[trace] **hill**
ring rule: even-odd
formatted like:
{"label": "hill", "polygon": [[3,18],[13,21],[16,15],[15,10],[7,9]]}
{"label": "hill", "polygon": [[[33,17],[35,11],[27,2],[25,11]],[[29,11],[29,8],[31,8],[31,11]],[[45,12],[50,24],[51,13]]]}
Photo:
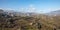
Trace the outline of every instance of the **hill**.
{"label": "hill", "polygon": [[60,14],[60,10],[55,10],[57,11],[53,11],[46,14],[48,15],[57,16],[55,15],[59,16]]}
{"label": "hill", "polygon": [[[2,15],[0,15],[0,30],[60,30],[60,16],[49,16],[49,15],[45,15],[45,14],[28,13],[29,14],[29,16],[28,15],[23,15],[22,17],[21,14],[24,14],[24,13],[21,13],[19,16],[14,14],[14,13],[12,13],[13,14],[13,16],[8,15],[7,13],[6,15],[3,12]],[[34,14],[32,15],[32,14]],[[17,13],[16,14],[17,14]],[[19,14],[19,13],[18,13]],[[26,14],[26,13],[25,14]],[[4,16],[3,15],[4,15]],[[6,16],[6,17],[5,17]]]}

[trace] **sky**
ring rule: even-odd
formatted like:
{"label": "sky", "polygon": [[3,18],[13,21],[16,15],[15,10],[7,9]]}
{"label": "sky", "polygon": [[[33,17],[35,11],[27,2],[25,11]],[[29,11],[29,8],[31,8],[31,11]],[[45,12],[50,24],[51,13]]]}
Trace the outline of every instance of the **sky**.
{"label": "sky", "polygon": [[42,13],[46,13],[57,10],[60,10],[60,0],[0,0],[0,9],[11,10],[12,10],[20,12],[33,12]]}

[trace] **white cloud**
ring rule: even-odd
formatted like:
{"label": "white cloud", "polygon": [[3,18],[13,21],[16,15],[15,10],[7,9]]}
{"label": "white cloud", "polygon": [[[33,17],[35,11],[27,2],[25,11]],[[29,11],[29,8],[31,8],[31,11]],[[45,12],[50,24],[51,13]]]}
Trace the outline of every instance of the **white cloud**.
{"label": "white cloud", "polygon": [[14,10],[16,9],[10,8],[2,8],[5,10]]}
{"label": "white cloud", "polygon": [[29,7],[33,7],[35,5],[31,4],[30,3]]}
{"label": "white cloud", "polygon": [[0,8],[0,9],[4,9],[2,8]]}
{"label": "white cloud", "polygon": [[35,10],[37,8],[32,8],[32,10]]}
{"label": "white cloud", "polygon": [[60,8],[49,8],[46,10],[53,11],[60,10]]}
{"label": "white cloud", "polygon": [[37,9],[34,7],[35,6],[31,4],[28,9],[30,13],[31,12],[33,12]]}
{"label": "white cloud", "polygon": [[34,12],[36,8],[30,7],[32,8],[29,8],[30,13],[31,12]]}
{"label": "white cloud", "polygon": [[22,10],[24,10],[24,8],[19,9]]}
{"label": "white cloud", "polygon": [[36,10],[35,6],[34,8],[32,4],[30,5],[29,6],[24,8],[20,8],[21,11],[32,12],[34,12]]}
{"label": "white cloud", "polygon": [[22,12],[26,10],[25,8],[22,8],[18,9],[20,12]]}
{"label": "white cloud", "polygon": [[0,9],[7,10],[14,10],[16,9],[10,8],[0,8]]}

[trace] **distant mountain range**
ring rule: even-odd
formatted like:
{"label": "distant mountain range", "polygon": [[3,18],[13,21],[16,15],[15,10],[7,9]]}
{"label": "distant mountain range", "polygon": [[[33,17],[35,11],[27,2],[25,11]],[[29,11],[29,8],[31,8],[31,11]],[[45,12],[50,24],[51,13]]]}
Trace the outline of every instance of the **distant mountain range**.
{"label": "distant mountain range", "polygon": [[18,12],[11,10],[4,10],[0,9],[1,12],[0,13],[3,13],[4,11],[4,14],[10,14],[8,15],[12,14],[18,16],[33,16],[38,15],[38,13],[30,12]]}
{"label": "distant mountain range", "polygon": [[50,15],[56,16],[60,15],[60,10],[55,10],[57,11],[53,11],[45,14]]}
{"label": "distant mountain range", "polygon": [[[5,12],[4,10],[0,9],[0,13],[3,13],[3,12],[4,11],[4,12],[5,13],[7,13],[5,14],[11,13],[18,16],[22,15],[23,16],[30,16],[41,15],[39,13],[29,12],[16,12],[12,10],[10,11],[11,10],[6,11]],[[57,11],[53,11],[45,14],[51,16],[52,15],[53,16],[60,15],[60,10],[55,10]]]}

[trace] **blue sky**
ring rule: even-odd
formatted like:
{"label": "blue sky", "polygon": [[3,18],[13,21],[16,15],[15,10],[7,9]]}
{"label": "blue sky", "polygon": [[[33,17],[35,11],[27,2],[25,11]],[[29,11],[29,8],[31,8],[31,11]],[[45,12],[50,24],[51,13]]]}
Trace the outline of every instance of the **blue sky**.
{"label": "blue sky", "polygon": [[59,10],[60,8],[60,0],[0,0],[0,9],[12,10],[22,12],[33,12],[42,13],[46,13],[52,11]]}

